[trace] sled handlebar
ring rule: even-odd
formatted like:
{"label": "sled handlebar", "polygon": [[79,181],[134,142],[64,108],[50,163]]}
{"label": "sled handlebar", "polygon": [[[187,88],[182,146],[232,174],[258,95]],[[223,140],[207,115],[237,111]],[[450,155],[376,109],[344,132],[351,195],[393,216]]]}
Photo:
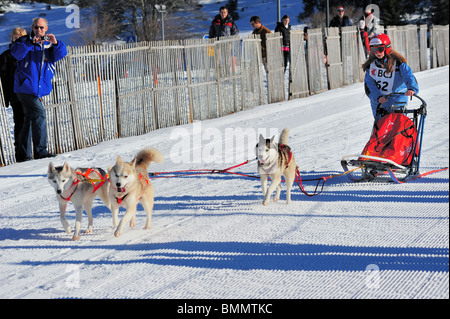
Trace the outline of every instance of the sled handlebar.
{"label": "sled handlebar", "polygon": [[[385,96],[386,99],[388,99],[392,97],[392,96],[399,95],[405,95],[405,93],[403,92],[394,92],[392,93],[391,93]],[[425,107],[427,106],[427,103],[419,96],[418,96],[415,92],[413,96],[420,100],[422,102],[422,106]]]}
{"label": "sled handlebar", "polygon": [[[415,109],[406,109],[406,106],[403,110],[402,108],[399,113],[408,113],[421,114],[425,116],[426,116],[427,112],[427,104],[424,99],[423,99],[415,93],[414,94],[411,98],[414,97],[420,100],[422,104],[421,105],[421,106]],[[388,99],[392,97],[397,95],[401,95],[403,96],[406,94],[403,92],[394,92],[385,96],[386,99]]]}

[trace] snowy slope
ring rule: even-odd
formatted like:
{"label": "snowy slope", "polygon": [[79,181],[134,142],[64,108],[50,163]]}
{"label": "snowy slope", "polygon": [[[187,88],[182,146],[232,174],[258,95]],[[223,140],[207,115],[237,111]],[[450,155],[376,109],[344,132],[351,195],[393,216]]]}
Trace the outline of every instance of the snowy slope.
{"label": "snowy slope", "polygon": [[[83,234],[80,241],[74,242],[62,229],[54,192],[45,179],[49,161],[42,159],[0,168],[0,298],[334,298],[449,298],[449,174],[446,170],[400,186],[381,180],[369,183],[351,183],[344,176],[328,180],[322,195],[310,198],[304,195],[296,187],[291,205],[286,206],[284,188],[280,202],[263,207],[259,181],[232,175],[208,175],[152,180],[156,194],[152,228],[144,231],[145,214],[139,205],[135,230],[127,228],[121,237],[114,238],[111,215],[99,200],[94,203],[94,230],[92,234]],[[152,132],[145,135],[106,142],[89,148],[56,156],[54,162],[60,166],[66,160],[73,166],[112,166],[118,154],[128,161],[143,147],[156,147],[164,154],[166,162],[149,167],[154,172],[194,169],[222,169],[244,161],[251,154],[259,130],[268,134],[286,127],[291,127],[290,143],[303,178],[342,173],[339,161],[342,155],[360,152],[369,138],[372,122],[369,101],[364,95],[361,83],[302,99],[262,106],[222,118]],[[421,89],[420,94],[428,103],[422,158],[422,172],[449,166],[449,67],[416,73]],[[240,130],[248,132],[249,140],[241,149],[234,134]],[[256,163],[239,167],[237,171],[256,174]],[[68,221],[74,225],[74,208],[69,204]],[[187,137],[184,150],[180,146],[181,136]],[[313,192],[313,183],[305,182],[307,191]],[[87,227],[87,217],[83,221],[83,230]]]}

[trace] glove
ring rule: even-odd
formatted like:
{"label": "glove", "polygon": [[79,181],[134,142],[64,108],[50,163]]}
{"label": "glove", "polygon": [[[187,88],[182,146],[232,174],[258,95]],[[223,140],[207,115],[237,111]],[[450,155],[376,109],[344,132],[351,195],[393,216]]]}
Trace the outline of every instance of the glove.
{"label": "glove", "polygon": [[376,115],[380,115],[378,116],[383,117],[385,115],[389,114],[389,113],[386,109],[381,106],[381,104],[379,105],[378,106],[376,110]]}
{"label": "glove", "polygon": [[365,29],[365,21],[364,20],[360,20],[359,23],[359,28],[361,31]]}

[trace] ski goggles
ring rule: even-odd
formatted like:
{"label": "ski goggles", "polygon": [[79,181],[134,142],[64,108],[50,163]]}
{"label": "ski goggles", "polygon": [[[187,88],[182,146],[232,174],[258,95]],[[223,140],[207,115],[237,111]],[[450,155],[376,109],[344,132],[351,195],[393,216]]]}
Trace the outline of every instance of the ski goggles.
{"label": "ski goggles", "polygon": [[379,52],[377,53],[383,53],[385,50],[385,46],[383,45],[379,45],[381,46],[372,46],[370,47],[370,51],[375,54],[375,53]]}

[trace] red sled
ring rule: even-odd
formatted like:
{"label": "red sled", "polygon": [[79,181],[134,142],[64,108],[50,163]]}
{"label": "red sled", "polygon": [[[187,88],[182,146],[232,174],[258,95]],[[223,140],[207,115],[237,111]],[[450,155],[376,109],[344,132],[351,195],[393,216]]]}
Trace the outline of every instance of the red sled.
{"label": "red sled", "polygon": [[[416,109],[407,110],[405,106],[401,107],[382,117],[377,121],[374,124],[371,136],[364,148],[361,154],[347,155],[342,157],[341,164],[348,175],[353,181],[368,181],[372,180],[381,174],[388,173],[394,182],[399,182],[419,173],[419,165],[423,131],[424,121],[426,114],[426,103],[419,96],[414,96],[422,101],[422,105]],[[353,173],[356,169],[349,170],[348,166],[355,166],[362,169],[362,176],[357,176]]]}

